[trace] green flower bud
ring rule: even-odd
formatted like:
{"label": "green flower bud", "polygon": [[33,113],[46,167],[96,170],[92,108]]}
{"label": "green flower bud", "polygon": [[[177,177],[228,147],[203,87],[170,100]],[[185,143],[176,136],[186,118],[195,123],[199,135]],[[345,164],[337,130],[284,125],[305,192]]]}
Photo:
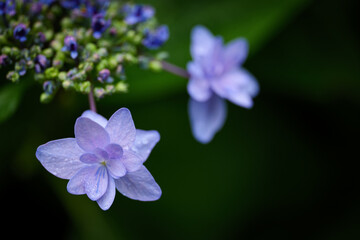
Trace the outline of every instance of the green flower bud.
{"label": "green flower bud", "polygon": [[53,98],[54,94],[49,94],[44,92],[44,94],[43,92],[40,96],[40,102],[43,103],[49,103]]}
{"label": "green flower bud", "polygon": [[62,83],[62,87],[66,90],[72,88],[70,87],[74,87],[74,83],[73,85],[72,81],[68,80],[64,80]]}
{"label": "green flower bud", "polygon": [[20,76],[17,72],[13,71],[9,71],[11,72],[8,72],[7,76],[6,76],[8,80],[12,81],[13,82],[18,82],[20,77]]}
{"label": "green flower bud", "polygon": [[49,48],[43,50],[43,55],[47,58],[52,58],[52,57],[54,53],[53,49]]}
{"label": "green flower bud", "polygon": [[88,94],[90,91],[91,87],[91,83],[88,81],[84,81],[86,82],[79,83],[79,90],[80,92]]}
{"label": "green flower bud", "polygon": [[148,67],[149,65],[149,69],[154,70],[152,71],[158,72],[162,70],[162,66],[161,62],[156,60],[152,60],[151,62],[150,60]]}
{"label": "green flower bud", "polygon": [[45,71],[45,75],[46,79],[54,79],[58,76],[59,72],[60,71],[56,68],[52,67],[48,68]]}
{"label": "green flower bud", "polygon": [[128,86],[125,82],[121,81],[119,82],[115,85],[115,90],[116,92],[120,92],[124,93],[128,91]]}
{"label": "green flower bud", "polygon": [[62,82],[66,80],[67,79],[67,75],[66,72],[63,71],[58,74],[58,79]]}
{"label": "green flower bud", "polygon": [[92,43],[88,43],[87,45],[86,43],[85,49],[92,53],[96,52],[97,50],[97,46],[96,45]]}

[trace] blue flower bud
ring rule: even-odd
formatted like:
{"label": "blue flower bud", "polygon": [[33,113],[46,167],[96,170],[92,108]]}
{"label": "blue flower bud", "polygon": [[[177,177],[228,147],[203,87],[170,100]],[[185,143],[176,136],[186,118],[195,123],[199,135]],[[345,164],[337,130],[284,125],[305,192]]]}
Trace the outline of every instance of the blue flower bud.
{"label": "blue flower bud", "polygon": [[66,36],[64,40],[64,45],[65,45],[62,49],[62,51],[69,51],[70,53],[71,58],[73,59],[77,58],[78,54],[77,50],[78,46],[76,40],[73,36]]}
{"label": "blue flower bud", "polygon": [[31,29],[27,28],[25,24],[21,23],[17,25],[14,30],[13,34],[14,38],[20,41],[21,42],[25,42],[27,39],[27,35],[30,30]]}
{"label": "blue flower bud", "polygon": [[15,15],[16,12],[15,7],[15,0],[5,0],[0,2],[0,16],[7,15],[11,16]]}
{"label": "blue flower bud", "polygon": [[10,60],[8,56],[4,54],[3,54],[1,55],[0,56],[0,66],[4,66],[8,64],[9,60]]}
{"label": "blue flower bud", "polygon": [[35,71],[38,73],[39,73],[43,72],[46,68],[48,64],[48,62],[47,58],[43,55],[39,54],[41,55],[37,55],[34,60],[35,67]]}
{"label": "blue flower bud", "polygon": [[151,6],[145,5],[125,5],[124,9],[123,9],[125,16],[125,22],[130,25],[133,25],[137,23],[144,22],[153,17],[155,12],[155,11]]}
{"label": "blue flower bud", "polygon": [[44,92],[48,94],[52,94],[55,89],[55,86],[53,82],[51,81],[47,81],[43,83],[43,88]]}
{"label": "blue flower bud", "polygon": [[113,78],[110,75],[110,71],[108,69],[104,69],[100,71],[98,75],[98,81],[102,83],[111,83],[113,82]]}
{"label": "blue flower bud", "polygon": [[110,24],[110,20],[105,20],[103,14],[97,14],[93,16],[92,21],[92,25],[91,25],[93,32],[93,37],[97,39],[99,39],[104,31],[108,28]]}
{"label": "blue flower bud", "polygon": [[168,40],[169,36],[169,31],[167,26],[165,25],[163,25],[152,31],[148,30],[145,31],[145,37],[142,43],[145,46],[149,49],[156,49],[160,47]]}

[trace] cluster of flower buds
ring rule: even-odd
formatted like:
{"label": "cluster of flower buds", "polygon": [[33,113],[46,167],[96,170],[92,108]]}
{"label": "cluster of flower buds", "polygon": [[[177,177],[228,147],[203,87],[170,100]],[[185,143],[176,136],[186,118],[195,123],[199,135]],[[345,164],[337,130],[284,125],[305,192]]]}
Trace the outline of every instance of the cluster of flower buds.
{"label": "cluster of flower buds", "polygon": [[83,93],[88,93],[93,90],[96,97],[101,98],[109,94],[128,91],[125,73],[127,66],[138,63],[140,67],[158,70],[161,64],[157,64],[167,54],[163,52],[152,57],[152,50],[160,48],[169,38],[169,32],[167,26],[157,24],[154,10],[151,6],[143,5],[125,4],[118,1],[92,0],[40,0],[36,1],[20,0],[0,0],[0,74],[14,82],[20,81],[28,76],[43,85],[44,92],[40,98],[42,102],[49,102],[60,88],[72,90]]}

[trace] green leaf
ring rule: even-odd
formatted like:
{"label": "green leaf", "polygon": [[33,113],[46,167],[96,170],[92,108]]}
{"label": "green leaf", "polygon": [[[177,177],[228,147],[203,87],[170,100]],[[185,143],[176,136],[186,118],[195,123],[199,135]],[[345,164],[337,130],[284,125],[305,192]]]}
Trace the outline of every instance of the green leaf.
{"label": "green leaf", "polygon": [[24,89],[24,85],[22,84],[10,84],[0,89],[0,123],[4,122],[6,120],[15,113],[15,112],[19,105],[22,95]]}

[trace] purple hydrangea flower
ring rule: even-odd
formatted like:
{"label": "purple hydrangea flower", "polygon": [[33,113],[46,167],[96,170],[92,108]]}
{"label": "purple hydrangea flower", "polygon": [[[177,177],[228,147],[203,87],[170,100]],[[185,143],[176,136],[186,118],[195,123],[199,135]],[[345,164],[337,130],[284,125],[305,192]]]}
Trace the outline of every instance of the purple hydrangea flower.
{"label": "purple hydrangea flower", "polygon": [[35,67],[35,71],[38,73],[39,73],[43,72],[46,68],[48,64],[48,60],[47,59],[44,55],[40,54],[41,55],[37,55],[34,60]]}
{"label": "purple hydrangea flower", "polygon": [[0,16],[7,15],[11,16],[15,15],[16,12],[15,7],[16,7],[15,0],[7,0],[3,1],[0,1]]}
{"label": "purple hydrangea flower", "polygon": [[67,187],[68,192],[75,195],[86,194],[92,200],[97,202],[101,209],[106,210],[112,205],[115,197],[116,189],[125,196],[132,199],[143,201],[153,201],[159,199],[161,195],[161,190],[150,173],[143,164],[160,138],[158,131],[149,131],[139,130],[135,128],[130,111],[124,107],[115,112],[108,121],[102,116],[91,111],[86,111],[76,120],[75,127],[75,138],[66,138],[48,142],[37,149],[36,156],[44,167],[51,173],[60,178],[69,179]]}
{"label": "purple hydrangea flower", "polygon": [[222,127],[225,121],[227,113],[225,99],[230,101],[239,106],[247,108],[251,108],[253,104],[252,98],[258,94],[259,88],[257,81],[251,74],[241,67],[248,54],[248,45],[246,40],[241,38],[234,40],[225,46],[221,37],[215,37],[204,27],[200,26],[196,26],[192,32],[191,54],[194,60],[188,63],[187,68],[190,75],[190,79],[187,88],[190,96],[189,109],[189,113],[192,131],[195,138],[202,143],[207,143],[211,141],[214,136]]}
{"label": "purple hydrangea flower", "polygon": [[93,32],[93,36],[95,39],[99,39],[103,33],[110,25],[110,20],[105,20],[104,15],[102,14],[97,14],[93,16],[92,21],[92,25],[91,25]]}
{"label": "purple hydrangea flower", "polygon": [[130,25],[133,25],[142,22],[144,22],[153,17],[155,13],[155,9],[150,6],[146,5],[130,5],[126,4],[124,8],[125,20],[126,23]]}
{"label": "purple hydrangea flower", "polygon": [[169,31],[167,26],[166,25],[162,25],[153,31],[147,30],[145,32],[145,36],[143,42],[142,42],[144,46],[145,46],[149,49],[157,49],[160,47],[168,40],[169,36]]}
{"label": "purple hydrangea flower", "polygon": [[110,70],[106,69],[104,69],[100,71],[98,75],[98,81],[102,83],[111,83],[113,82],[113,78],[110,75]]}
{"label": "purple hydrangea flower", "polygon": [[55,85],[54,85],[53,81],[45,81],[43,84],[43,88],[44,92],[48,94],[52,94],[53,93],[55,89]]}
{"label": "purple hydrangea flower", "polygon": [[27,39],[27,35],[30,30],[31,29],[27,28],[25,24],[21,23],[17,25],[14,29],[13,35],[15,39],[19,40],[21,42],[25,42]]}
{"label": "purple hydrangea flower", "polygon": [[64,45],[65,45],[62,49],[62,51],[69,51],[70,53],[71,58],[73,59],[77,58],[78,54],[77,50],[78,46],[76,40],[73,36],[66,36],[64,40]]}

